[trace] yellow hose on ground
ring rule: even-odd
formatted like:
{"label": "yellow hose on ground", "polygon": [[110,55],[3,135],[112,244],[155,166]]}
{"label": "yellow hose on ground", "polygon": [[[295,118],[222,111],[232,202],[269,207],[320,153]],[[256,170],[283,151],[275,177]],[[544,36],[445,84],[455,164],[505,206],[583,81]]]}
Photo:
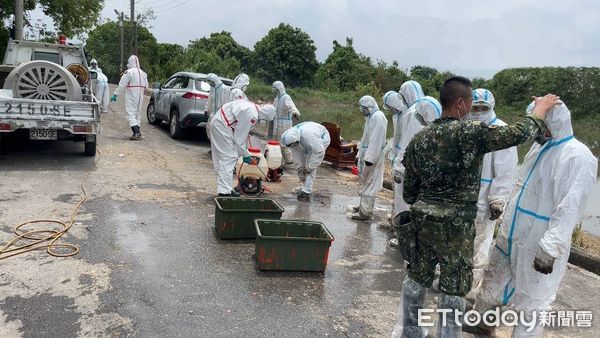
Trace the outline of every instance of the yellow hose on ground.
{"label": "yellow hose on ground", "polygon": [[[0,249],[0,260],[26,253],[35,250],[45,249],[49,255],[56,257],[69,257],[77,254],[80,250],[77,246],[67,243],[56,243],[72,226],[75,222],[78,211],[82,204],[87,200],[88,196],[84,186],[90,174],[102,156],[101,152],[97,150],[98,155],[92,165],[87,171],[80,184],[80,187],[84,195],[74,208],[69,222],[67,223],[61,221],[55,220],[42,219],[29,221],[16,225],[13,230],[16,236],[6,245]],[[57,224],[62,226],[62,230],[46,229],[38,229],[20,233],[19,229],[27,225],[36,223],[44,223]],[[32,242],[19,246],[14,245],[21,240]],[[68,249],[69,251],[65,253],[55,251],[56,248]],[[46,236],[40,236],[40,234],[50,234]]]}

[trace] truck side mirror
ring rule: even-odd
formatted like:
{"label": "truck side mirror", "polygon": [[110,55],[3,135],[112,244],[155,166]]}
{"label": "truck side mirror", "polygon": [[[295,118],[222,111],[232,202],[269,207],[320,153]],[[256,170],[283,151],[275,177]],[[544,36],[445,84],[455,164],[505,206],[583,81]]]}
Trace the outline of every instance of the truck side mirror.
{"label": "truck side mirror", "polygon": [[96,71],[90,71],[90,73],[91,79],[95,79],[93,80],[97,79],[98,75]]}
{"label": "truck side mirror", "polygon": [[160,82],[156,82],[153,84],[153,88],[155,89],[159,89],[158,90],[162,89],[162,86]]}

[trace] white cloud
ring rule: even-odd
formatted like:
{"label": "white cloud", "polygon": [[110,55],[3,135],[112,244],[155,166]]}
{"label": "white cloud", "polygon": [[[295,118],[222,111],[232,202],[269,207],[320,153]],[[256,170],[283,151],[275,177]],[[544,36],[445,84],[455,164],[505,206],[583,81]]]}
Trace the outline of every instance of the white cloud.
{"label": "white cloud", "polygon": [[[332,50],[332,40],[345,41],[346,36],[353,37],[356,50],[373,58],[388,61],[397,60],[403,68],[423,63],[441,69],[463,70],[494,69],[522,66],[580,66],[595,66],[600,58],[600,48],[596,46],[600,36],[600,4],[593,0],[568,1],[516,0],[495,1],[473,0],[436,1],[388,0],[361,1],[357,0],[243,0],[231,1],[224,0],[196,1],[138,0],[138,7],[143,8],[144,4],[159,5],[155,9],[158,16],[151,30],[160,42],[173,42],[183,44],[216,31],[229,30],[237,40],[250,48],[272,28],[284,21],[298,27],[310,34],[316,45],[318,59],[323,61]],[[108,0],[103,15],[114,18],[113,7],[127,11],[129,1]],[[168,11],[164,10],[177,4],[183,4]]]}

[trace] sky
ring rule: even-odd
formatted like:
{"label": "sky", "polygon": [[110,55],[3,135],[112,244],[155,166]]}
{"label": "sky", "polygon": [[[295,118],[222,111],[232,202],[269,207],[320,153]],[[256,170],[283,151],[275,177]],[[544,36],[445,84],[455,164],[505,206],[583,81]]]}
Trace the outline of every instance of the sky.
{"label": "sky", "polygon": [[[352,37],[355,50],[372,58],[389,62],[396,60],[403,69],[416,65],[425,65],[470,76],[482,75],[489,77],[496,71],[506,68],[528,66],[600,66],[600,0],[505,0],[501,1],[465,0],[267,0],[136,0],[137,9],[152,8],[158,18],[151,23],[151,31],[159,41],[186,45],[189,41],[208,35],[212,32],[229,31],[238,42],[250,48],[272,28],[284,21],[309,33],[317,48],[317,59],[322,62],[332,50],[332,41],[345,42],[346,37]],[[129,13],[129,0],[106,0],[102,18],[117,19],[113,9]]]}

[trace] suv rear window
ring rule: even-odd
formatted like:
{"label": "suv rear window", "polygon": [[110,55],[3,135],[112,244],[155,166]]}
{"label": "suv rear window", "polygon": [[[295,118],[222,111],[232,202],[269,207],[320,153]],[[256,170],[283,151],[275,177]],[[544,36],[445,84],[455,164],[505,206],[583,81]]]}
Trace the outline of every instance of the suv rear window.
{"label": "suv rear window", "polygon": [[33,56],[34,60],[43,60],[52,62],[58,64],[60,64],[60,55],[57,53],[45,52],[35,51]]}

